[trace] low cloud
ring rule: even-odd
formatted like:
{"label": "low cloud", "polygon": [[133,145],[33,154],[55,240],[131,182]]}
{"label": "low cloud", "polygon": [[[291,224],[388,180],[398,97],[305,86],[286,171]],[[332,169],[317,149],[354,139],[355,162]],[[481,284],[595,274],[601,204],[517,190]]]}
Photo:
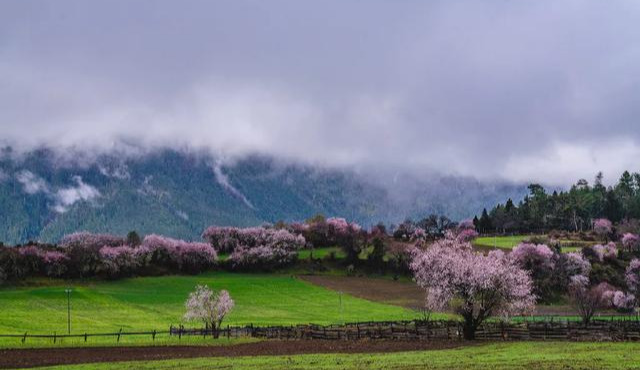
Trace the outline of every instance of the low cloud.
{"label": "low cloud", "polygon": [[73,176],[74,185],[57,189],[53,189],[45,180],[32,172],[24,169],[16,174],[16,180],[22,184],[24,192],[31,195],[42,193],[53,202],[52,209],[56,212],[63,213],[76,203],[82,201],[91,201],[101,196],[101,193],[94,187],[84,182],[80,176]]}
{"label": "low cloud", "polygon": [[63,213],[67,211],[71,206],[80,201],[90,201],[100,196],[101,194],[96,188],[83,182],[82,178],[79,176],[74,176],[73,179],[76,185],[60,189],[55,193],[54,197],[56,201],[54,208],[55,212]]}
{"label": "low cloud", "polygon": [[[3,125],[0,143],[25,151],[45,145],[58,149],[62,156],[75,148],[98,154],[121,150],[123,142],[136,149],[130,155],[160,148],[204,150],[222,158],[261,154],[318,165],[374,168],[392,173],[397,170],[428,176],[433,173],[566,185],[581,177],[589,178],[601,170],[613,181],[622,169],[640,171],[640,164],[627,156],[640,152],[640,50],[636,47],[640,32],[640,2],[629,0],[611,2],[542,0],[529,2],[491,0],[483,3],[468,1],[387,2],[332,1],[316,3],[277,0],[268,3],[220,2],[123,1],[126,13],[114,1],[68,2],[43,1],[34,6],[27,0],[0,3],[0,121]],[[104,168],[105,176],[127,177],[119,168]],[[73,161],[91,160],[90,155]],[[215,175],[223,185],[224,176]]]}
{"label": "low cloud", "polygon": [[28,194],[49,193],[49,187],[46,181],[33,173],[27,170],[23,170],[16,174],[16,180],[22,184],[24,191]]}

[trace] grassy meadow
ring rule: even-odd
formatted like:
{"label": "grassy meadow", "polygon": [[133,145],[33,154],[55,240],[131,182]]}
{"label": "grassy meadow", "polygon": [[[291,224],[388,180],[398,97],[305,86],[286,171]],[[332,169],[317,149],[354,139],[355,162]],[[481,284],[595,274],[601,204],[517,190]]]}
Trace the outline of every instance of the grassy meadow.
{"label": "grassy meadow", "polygon": [[[475,238],[472,243],[477,247],[492,248],[497,248],[507,250],[511,250],[520,243],[525,241],[532,237],[532,235],[512,235],[510,236],[484,236]],[[594,242],[589,242],[569,240],[561,240],[562,250],[565,253],[578,251],[583,246],[594,244]]]}
{"label": "grassy meadow", "polygon": [[638,369],[640,362],[640,343],[590,343],[568,342],[513,342],[511,343],[492,343],[471,345],[455,349],[435,350],[391,353],[345,354],[321,354],[286,356],[269,356],[226,358],[204,358],[138,362],[127,362],[100,364],[92,364],[58,367],[67,369],[201,369],[214,367],[219,368],[246,369],[264,368],[279,369],[283,368],[298,369],[338,368],[343,369],[453,369],[457,368],[474,369],[519,369],[524,368],[547,369]]}
{"label": "grassy meadow", "polygon": [[[176,325],[181,323],[186,297],[196,284],[206,284],[215,289],[227,289],[237,304],[224,323],[234,325],[289,325],[307,323],[325,324],[354,321],[411,319],[419,315],[415,312],[401,307],[372,302],[317,286],[288,275],[227,273],[223,272],[215,272],[194,276],[173,276],[133,278],[114,281],[100,281],[68,284],[74,289],[71,295],[71,318],[72,332],[78,334],[87,333],[126,331],[167,330],[170,324]],[[67,333],[67,302],[64,290],[67,285],[62,282],[56,283],[42,281],[44,286],[8,287],[0,289],[0,311],[4,314],[0,324],[0,333]]]}

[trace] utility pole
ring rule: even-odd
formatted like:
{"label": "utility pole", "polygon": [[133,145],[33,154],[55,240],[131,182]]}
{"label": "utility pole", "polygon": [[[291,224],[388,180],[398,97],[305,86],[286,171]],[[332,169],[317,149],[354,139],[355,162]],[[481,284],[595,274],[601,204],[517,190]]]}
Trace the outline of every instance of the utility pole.
{"label": "utility pole", "polygon": [[343,324],[344,322],[343,316],[342,301],[342,292],[340,291],[338,292],[339,298],[339,302],[340,320]]}
{"label": "utility pole", "polygon": [[68,334],[71,334],[71,330],[70,313],[70,295],[72,291],[72,289],[71,288],[67,288],[66,287],[65,292],[67,295],[67,309],[68,313],[67,318],[68,330]]}

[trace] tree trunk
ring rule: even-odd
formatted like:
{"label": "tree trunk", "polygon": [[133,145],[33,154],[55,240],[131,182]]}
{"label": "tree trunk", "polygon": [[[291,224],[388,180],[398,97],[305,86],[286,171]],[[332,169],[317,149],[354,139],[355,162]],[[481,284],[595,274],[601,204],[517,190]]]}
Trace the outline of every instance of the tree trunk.
{"label": "tree trunk", "polygon": [[475,338],[476,327],[473,323],[473,319],[471,318],[465,318],[465,320],[463,326],[463,335],[464,339],[469,340],[474,340]]}

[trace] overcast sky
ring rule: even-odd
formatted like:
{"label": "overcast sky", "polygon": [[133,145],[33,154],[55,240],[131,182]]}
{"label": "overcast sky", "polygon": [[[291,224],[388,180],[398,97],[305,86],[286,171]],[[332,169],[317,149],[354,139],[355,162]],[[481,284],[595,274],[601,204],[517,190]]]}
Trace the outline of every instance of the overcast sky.
{"label": "overcast sky", "polygon": [[611,181],[625,169],[640,171],[640,1],[533,0],[529,1],[299,1],[113,1],[43,1],[0,1],[0,139],[13,146],[27,149],[44,144],[59,148],[75,147],[107,150],[122,140],[148,147],[172,146],[202,148],[227,156],[257,153],[333,166],[363,165],[477,176],[484,179],[503,179],[565,185],[602,170]]}

